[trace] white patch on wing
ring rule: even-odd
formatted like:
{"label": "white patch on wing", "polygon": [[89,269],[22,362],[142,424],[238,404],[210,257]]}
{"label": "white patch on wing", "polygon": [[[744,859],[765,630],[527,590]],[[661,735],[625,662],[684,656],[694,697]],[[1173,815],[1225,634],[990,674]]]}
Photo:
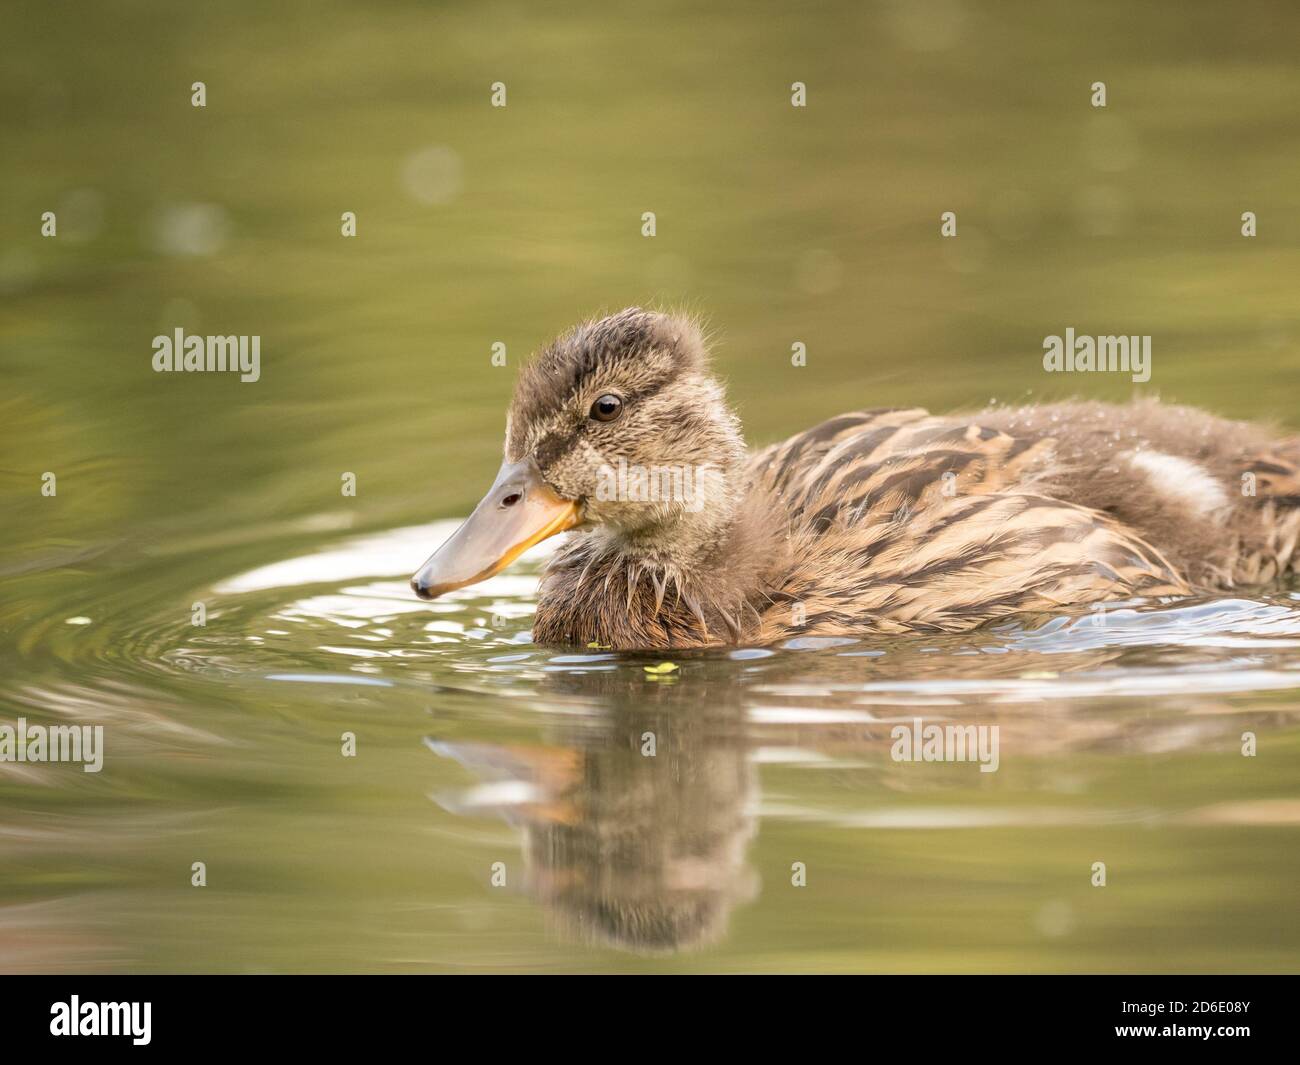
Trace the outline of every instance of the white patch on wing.
{"label": "white patch on wing", "polygon": [[1147,451],[1130,453],[1129,462],[1147,475],[1154,490],[1165,497],[1181,502],[1198,516],[1207,517],[1229,506],[1229,499],[1225,488],[1196,463],[1184,458],[1158,452]]}

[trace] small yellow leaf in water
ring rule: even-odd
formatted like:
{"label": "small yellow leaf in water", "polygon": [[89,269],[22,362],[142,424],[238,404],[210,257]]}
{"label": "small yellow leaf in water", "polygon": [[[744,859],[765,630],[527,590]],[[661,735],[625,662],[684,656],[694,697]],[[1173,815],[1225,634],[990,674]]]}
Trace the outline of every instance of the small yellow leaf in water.
{"label": "small yellow leaf in water", "polygon": [[663,662],[653,666],[647,666],[643,667],[645,671],[650,674],[665,674],[677,671],[679,667],[675,663],[669,662]]}
{"label": "small yellow leaf in water", "polygon": [[588,649],[607,650],[612,649],[612,645],[605,645],[601,644],[597,641],[592,641],[586,645]]}
{"label": "small yellow leaf in water", "polygon": [[1031,680],[1040,680],[1055,679],[1059,678],[1059,673],[1052,671],[1032,671],[1020,674],[1020,679]]}

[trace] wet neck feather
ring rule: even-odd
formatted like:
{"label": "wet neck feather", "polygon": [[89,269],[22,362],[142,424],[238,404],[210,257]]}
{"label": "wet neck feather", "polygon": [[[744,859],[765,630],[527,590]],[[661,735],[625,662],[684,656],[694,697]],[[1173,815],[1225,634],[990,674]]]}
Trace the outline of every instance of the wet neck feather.
{"label": "wet neck feather", "polygon": [[538,642],[627,647],[692,647],[740,642],[757,621],[763,583],[761,568],[767,552],[761,551],[750,524],[735,509],[720,522],[718,515],[683,514],[683,524],[632,535],[601,530],[575,537],[557,555],[543,580],[534,635]]}

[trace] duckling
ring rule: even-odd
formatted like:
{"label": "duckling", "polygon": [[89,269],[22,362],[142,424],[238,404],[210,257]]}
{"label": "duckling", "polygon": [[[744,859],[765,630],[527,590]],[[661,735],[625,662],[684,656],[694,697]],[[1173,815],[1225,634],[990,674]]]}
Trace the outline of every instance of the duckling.
{"label": "duckling", "polygon": [[464,524],[427,560],[410,583],[424,600],[487,579],[547,536],[574,531],[552,557],[540,584],[533,638],[538,643],[648,650],[772,644],[794,637],[958,632],[1013,615],[1136,597],[1170,597],[1262,585],[1293,573],[1300,526],[1300,441],[1189,408],[1145,400],[1123,405],[1071,402],[936,417],[921,408],[864,410],[843,414],[779,443],[751,453],[710,364],[702,329],[689,317],[632,309],[579,325],[546,348],[521,371],[508,414],[503,463],[492,487]]}

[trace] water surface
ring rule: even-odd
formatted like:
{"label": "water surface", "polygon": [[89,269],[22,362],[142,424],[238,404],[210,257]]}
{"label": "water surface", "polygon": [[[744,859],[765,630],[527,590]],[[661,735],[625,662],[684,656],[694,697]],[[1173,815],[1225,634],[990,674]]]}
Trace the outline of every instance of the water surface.
{"label": "water surface", "polygon": [[[70,766],[3,766],[4,965],[7,969],[472,971],[501,969],[1120,970],[1287,969],[1300,937],[1293,919],[1300,803],[1293,780],[1300,735],[1300,606],[1292,596],[1116,606],[1105,613],[1020,621],[971,636],[850,641],[796,640],[785,646],[665,657],[537,648],[528,638],[541,551],[512,572],[428,606],[410,596],[405,564],[452,527],[441,523],[355,537],[185,591],[209,608],[205,627],[169,605],[144,622],[79,597],[32,629],[7,697],[30,721],[97,721],[107,726],[106,770],[84,775]],[[999,727],[999,767],[894,761],[891,728],[915,720]],[[189,886],[191,862],[206,862],[208,886]],[[1092,887],[1092,862],[1106,862],[1107,886]],[[1258,755],[1242,756],[1243,732],[1256,734]],[[342,756],[344,733],[355,735],[356,757]]]}
{"label": "water surface", "polygon": [[[814,643],[671,657],[538,648],[528,640],[540,558],[433,605],[414,600],[405,579],[491,480],[513,375],[526,353],[579,317],[632,304],[689,306],[710,319],[719,370],[756,446],[853,407],[925,405],[935,412],[1049,399],[1150,394],[1300,429],[1300,265],[1297,16],[1291,4],[882,3],[573,5],[376,3],[62,6],[7,4],[0,84],[0,722],[103,724],[105,768],[0,763],[0,969],[22,971],[1278,971],[1300,959],[1300,606],[1291,589],[1026,619],[967,636]],[[1153,336],[1152,382],[1043,374],[1042,339],[1064,331]],[[262,337],[259,382],[152,372],[151,338],[175,330]],[[1000,767],[893,761],[891,729],[915,721],[999,727]],[[957,239],[937,236],[943,210],[959,214]],[[1111,90],[1104,112],[1087,103],[1096,79]],[[508,108],[489,107],[494,80],[508,83]],[[809,107],[789,107],[793,81],[807,83]],[[58,239],[39,236],[46,210],[59,214]],[[1244,210],[1259,215],[1258,238],[1239,235]],[[207,82],[208,108],[189,105],[193,81]],[[357,237],[340,236],[341,212],[357,213]]]}

